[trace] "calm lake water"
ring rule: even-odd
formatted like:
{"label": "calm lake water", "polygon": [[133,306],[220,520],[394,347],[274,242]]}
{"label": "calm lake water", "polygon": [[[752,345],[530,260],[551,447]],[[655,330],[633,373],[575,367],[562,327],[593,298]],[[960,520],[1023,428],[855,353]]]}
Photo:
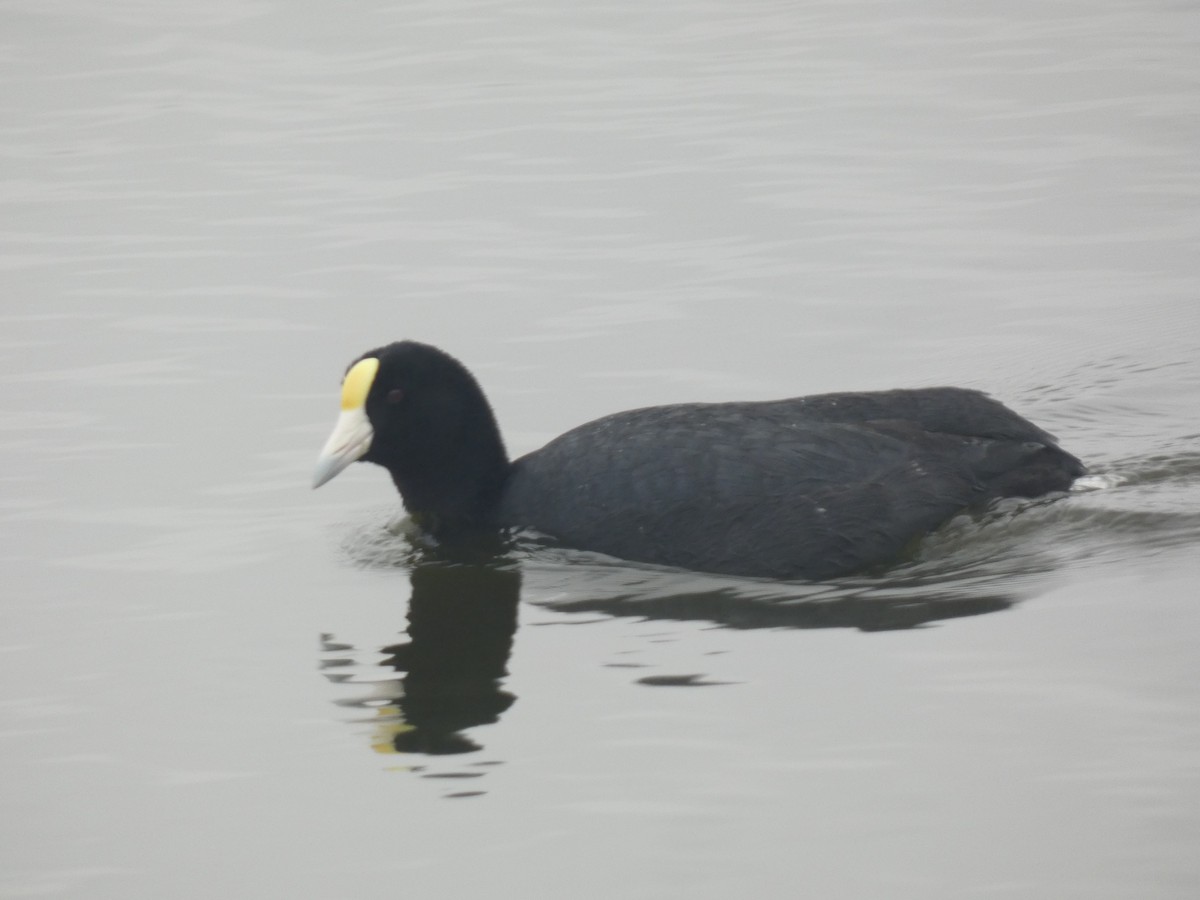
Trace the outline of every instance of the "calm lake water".
{"label": "calm lake water", "polygon": [[[9,0],[0,4],[0,354],[0,557],[0,898],[355,898],[373,896],[548,898],[1195,898],[1200,888],[1200,6],[1180,2],[693,2],[581,4],[559,0],[385,4]],[[604,412],[668,401],[770,398],[831,390],[954,384],[987,390],[1056,434],[1092,467],[1091,491],[952,524],[895,572],[817,586],[655,571],[587,555],[519,547],[504,566],[450,568],[421,557],[388,527],[399,506],[384,472],[361,465],[313,495],[310,468],[334,418],[342,368],[361,351],[400,337],[436,343],[463,359],[484,383],[514,454]]]}

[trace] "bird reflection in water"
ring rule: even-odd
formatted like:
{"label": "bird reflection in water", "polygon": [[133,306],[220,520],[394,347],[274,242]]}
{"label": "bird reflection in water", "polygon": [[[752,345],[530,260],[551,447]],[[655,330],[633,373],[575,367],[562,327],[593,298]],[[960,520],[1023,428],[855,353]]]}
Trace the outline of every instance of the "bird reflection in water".
{"label": "bird reflection in water", "polygon": [[[372,694],[338,701],[340,705],[372,712],[372,746],[377,752],[413,754],[430,757],[472,753],[482,749],[476,727],[495,723],[517,698],[503,687],[518,620],[523,571],[536,587],[525,601],[555,612],[596,614],[647,621],[698,621],[738,630],[764,628],[851,628],[866,632],[914,629],[945,619],[997,612],[1011,607],[1017,599],[987,589],[988,578],[970,585],[961,575],[918,570],[909,576],[816,583],[792,583],[720,578],[701,574],[561,559],[551,550],[521,544],[471,553],[406,545],[403,560],[389,555],[389,564],[409,567],[411,590],[406,641],[380,648],[386,657],[379,665],[397,672],[398,678],[370,682]],[[359,684],[348,671],[357,666],[361,651],[326,638],[324,672],[332,682]],[[665,673],[634,680],[648,686],[710,684],[696,676]],[[481,764],[452,772],[426,773],[426,777],[471,778],[484,774]]]}
{"label": "bird reflection in water", "polygon": [[[464,732],[474,727],[494,723],[516,698],[502,688],[517,622],[517,607],[520,590],[520,572],[513,563],[440,560],[415,566],[410,575],[411,589],[408,616],[407,641],[382,648],[387,658],[380,664],[401,674],[398,679],[373,683],[373,695],[339,701],[340,705],[374,710],[373,748],[380,753],[413,753],[434,756],[469,753],[482,748]],[[354,664],[353,658],[327,657],[323,666],[331,681],[350,681],[338,671]],[[353,648],[334,644],[326,638],[326,650],[351,652]]]}

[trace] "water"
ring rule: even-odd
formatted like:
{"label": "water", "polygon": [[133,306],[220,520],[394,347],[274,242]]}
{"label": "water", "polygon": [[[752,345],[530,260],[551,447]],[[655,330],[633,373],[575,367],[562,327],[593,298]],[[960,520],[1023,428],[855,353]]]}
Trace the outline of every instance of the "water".
{"label": "water", "polygon": [[[317,5],[44,1],[0,4],[0,188],[3,636],[0,640],[0,897],[350,897],[382,892],[525,897],[1194,897],[1200,881],[1197,542],[1200,537],[1200,256],[1200,13],[1186,4],[608,4],[556,2]],[[1094,470],[1096,490],[950,525],[897,571],[822,586],[660,572],[587,555],[519,547],[502,569],[446,569],[388,529],[397,505],[383,473],[360,466],[313,495],[310,467],[333,419],[341,369],[362,350],[402,336],[438,343],[465,360],[485,385],[514,454],[603,413],[644,404],[950,383],[987,390],[1055,433]]]}

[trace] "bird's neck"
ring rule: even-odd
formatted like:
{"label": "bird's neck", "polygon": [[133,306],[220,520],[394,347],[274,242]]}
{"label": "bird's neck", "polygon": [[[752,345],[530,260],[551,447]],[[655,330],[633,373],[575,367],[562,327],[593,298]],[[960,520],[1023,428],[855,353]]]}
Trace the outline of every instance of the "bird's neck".
{"label": "bird's neck", "polygon": [[406,509],[421,528],[440,539],[459,533],[475,531],[488,526],[510,471],[510,462],[497,432],[483,437],[477,435],[468,443],[442,447],[435,453],[407,458],[403,467],[388,467]]}

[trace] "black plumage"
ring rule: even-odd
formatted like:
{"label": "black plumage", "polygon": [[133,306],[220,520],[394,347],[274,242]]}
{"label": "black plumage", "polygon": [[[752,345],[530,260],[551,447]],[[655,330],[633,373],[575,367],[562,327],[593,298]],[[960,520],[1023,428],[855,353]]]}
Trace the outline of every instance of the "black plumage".
{"label": "black plumage", "polygon": [[364,405],[373,435],[362,459],[386,467],[416,523],[442,541],[479,529],[530,527],[570,546],[638,561],[720,573],[786,578],[824,579],[886,564],[957,513],[1002,497],[1035,497],[1067,489],[1085,468],[1047,433],[980,392],[950,388],[831,394],[777,401],[670,405],[620,412],[580,426],[510,464],[490,406],[477,382],[461,364],[435,347],[401,341],[363,355],[380,361]]}

